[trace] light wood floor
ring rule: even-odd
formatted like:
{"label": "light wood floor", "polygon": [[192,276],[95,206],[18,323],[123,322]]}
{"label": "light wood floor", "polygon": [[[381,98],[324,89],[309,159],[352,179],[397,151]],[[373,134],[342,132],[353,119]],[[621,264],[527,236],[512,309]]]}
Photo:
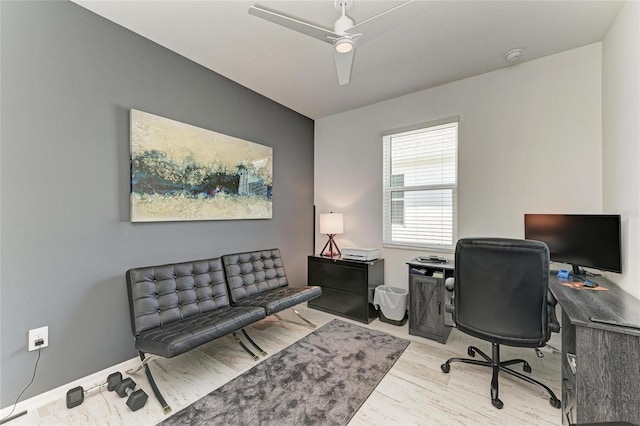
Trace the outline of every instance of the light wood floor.
{"label": "light wood floor", "polygon": [[[561,411],[550,406],[548,396],[541,389],[505,374],[500,377],[500,397],[504,404],[503,410],[496,410],[491,404],[489,394],[491,374],[488,368],[457,363],[452,364],[450,374],[444,374],[439,367],[447,359],[454,356],[465,357],[467,345],[473,344],[490,354],[490,344],[467,336],[453,329],[446,345],[408,334],[408,326],[398,327],[375,320],[367,326],[410,340],[411,344],[352,419],[349,425],[561,425]],[[232,337],[228,336],[175,358],[154,360],[150,365],[158,384],[174,412],[188,405],[252,367],[255,363],[234,341]],[[41,407],[8,424],[12,426],[39,425],[154,425],[165,418],[142,371],[132,377],[150,396],[147,406],[133,413],[115,393],[104,391],[88,394],[82,406],[66,410],[64,398]],[[270,317],[247,329],[249,333],[269,354],[276,353],[312,331],[310,327]],[[533,370],[532,376],[546,384],[560,397],[560,353],[547,353],[544,358],[537,358],[534,350],[502,347],[501,359],[518,357],[527,359]],[[320,326],[338,317],[301,306],[299,312]],[[282,318],[299,321],[291,311],[281,314]]]}

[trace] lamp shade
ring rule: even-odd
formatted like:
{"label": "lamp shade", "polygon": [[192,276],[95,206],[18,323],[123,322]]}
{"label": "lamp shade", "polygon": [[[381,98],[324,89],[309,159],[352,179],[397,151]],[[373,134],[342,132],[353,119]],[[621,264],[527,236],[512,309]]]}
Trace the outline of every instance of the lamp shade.
{"label": "lamp shade", "polygon": [[339,213],[327,213],[325,214],[320,214],[319,223],[320,233],[325,234],[343,234],[343,214]]}

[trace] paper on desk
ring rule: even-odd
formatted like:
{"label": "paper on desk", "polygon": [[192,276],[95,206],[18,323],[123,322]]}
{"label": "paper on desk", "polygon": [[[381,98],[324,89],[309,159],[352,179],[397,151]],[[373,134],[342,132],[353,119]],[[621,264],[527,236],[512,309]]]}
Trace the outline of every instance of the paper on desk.
{"label": "paper on desk", "polygon": [[600,285],[597,287],[592,288],[584,286],[583,283],[577,282],[561,282],[560,284],[564,286],[572,288],[578,290],[585,290],[604,291],[608,291],[609,289]]}

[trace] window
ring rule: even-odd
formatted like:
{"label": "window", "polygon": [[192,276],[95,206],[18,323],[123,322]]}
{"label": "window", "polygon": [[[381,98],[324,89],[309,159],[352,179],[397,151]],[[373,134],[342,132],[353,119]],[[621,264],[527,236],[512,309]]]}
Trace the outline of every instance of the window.
{"label": "window", "polygon": [[439,250],[454,250],[456,240],[457,159],[458,126],[459,118],[453,118],[383,133],[383,204],[383,243],[385,247],[420,248]]}
{"label": "window", "polygon": [[[404,225],[404,193],[400,191],[391,191],[391,223],[394,225]],[[391,175],[391,187],[404,187],[404,175]]]}

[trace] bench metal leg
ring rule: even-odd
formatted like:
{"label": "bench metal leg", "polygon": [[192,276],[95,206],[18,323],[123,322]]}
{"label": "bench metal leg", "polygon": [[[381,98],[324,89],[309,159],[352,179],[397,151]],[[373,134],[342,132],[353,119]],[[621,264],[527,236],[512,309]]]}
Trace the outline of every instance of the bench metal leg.
{"label": "bench metal leg", "polygon": [[313,328],[317,328],[317,325],[311,322],[300,314],[295,308],[291,308],[292,311],[300,318],[308,324],[312,326]]}
{"label": "bench metal leg", "polygon": [[127,370],[126,373],[130,375],[136,374],[137,372],[141,370],[152,360],[156,358],[157,358],[157,356],[152,354],[146,354],[146,356],[138,367]]}
{"label": "bench metal leg", "polygon": [[286,328],[285,322],[289,322],[295,324],[302,325],[304,326],[309,325],[314,328],[317,328],[317,325],[311,322],[304,317],[294,308],[290,308],[299,318],[303,320],[306,324],[303,324],[298,322],[283,318],[277,314],[276,313],[272,314],[278,319],[282,326]]}
{"label": "bench metal leg", "polygon": [[236,332],[232,332],[232,334],[237,343],[249,354],[252,356],[255,361],[259,360],[259,357],[254,353],[241,341]]}
{"label": "bench metal leg", "polygon": [[252,345],[264,356],[268,355],[269,354],[265,351],[255,343],[255,342],[248,334],[245,330],[244,327],[241,331],[245,337],[249,342]]}
{"label": "bench metal leg", "polygon": [[168,414],[171,410],[170,406],[167,403],[156,384],[149,367],[148,363],[145,362],[145,354],[139,350],[139,354],[142,362],[145,369],[145,372],[154,394],[161,406],[164,414]]}

